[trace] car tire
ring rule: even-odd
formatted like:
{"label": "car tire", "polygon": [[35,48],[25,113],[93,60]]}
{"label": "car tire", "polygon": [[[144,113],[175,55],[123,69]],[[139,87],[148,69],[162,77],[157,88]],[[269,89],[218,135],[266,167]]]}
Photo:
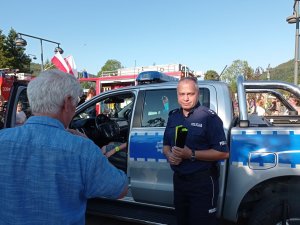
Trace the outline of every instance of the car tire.
{"label": "car tire", "polygon": [[[262,200],[259,204],[254,210],[249,221],[248,225],[282,225],[283,215],[286,208],[286,225],[300,225],[300,200],[299,193],[285,193],[283,194],[277,194],[273,196],[268,196],[268,198]],[[285,203],[286,207],[283,207]]]}

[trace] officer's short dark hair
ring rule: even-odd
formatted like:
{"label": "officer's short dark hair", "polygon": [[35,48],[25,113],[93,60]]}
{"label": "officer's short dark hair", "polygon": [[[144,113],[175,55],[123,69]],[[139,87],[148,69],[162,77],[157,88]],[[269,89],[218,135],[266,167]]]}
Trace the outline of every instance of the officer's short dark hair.
{"label": "officer's short dark hair", "polygon": [[195,86],[199,93],[199,88],[197,80],[197,78],[193,77],[184,77],[180,79],[179,82],[186,81],[192,81],[195,85]]}
{"label": "officer's short dark hair", "polygon": [[193,77],[184,77],[180,79],[180,81],[189,80],[193,81],[194,83],[198,85],[197,78]]}

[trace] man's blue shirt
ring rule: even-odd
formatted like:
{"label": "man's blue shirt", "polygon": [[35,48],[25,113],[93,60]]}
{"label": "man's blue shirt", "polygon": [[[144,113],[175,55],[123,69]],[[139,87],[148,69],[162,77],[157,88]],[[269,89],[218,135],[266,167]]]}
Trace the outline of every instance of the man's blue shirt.
{"label": "man's blue shirt", "polygon": [[99,197],[117,198],[123,191],[127,184],[127,176],[121,171],[112,166],[98,148],[91,140],[82,137],[76,136],[66,131],[62,123],[55,119],[43,116],[34,116],[29,118],[23,126],[5,129],[0,131],[0,200],[2,209],[0,211],[0,224],[84,224],[85,216],[86,202],[88,198]]}

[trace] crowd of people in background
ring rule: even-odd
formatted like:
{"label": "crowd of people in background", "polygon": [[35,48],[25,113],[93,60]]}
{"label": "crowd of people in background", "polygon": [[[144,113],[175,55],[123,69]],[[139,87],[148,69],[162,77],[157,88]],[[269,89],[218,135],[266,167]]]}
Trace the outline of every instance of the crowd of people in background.
{"label": "crowd of people in background", "polygon": [[[288,115],[288,111],[284,106],[279,99],[273,97],[269,98],[266,99],[264,95],[260,95],[258,96],[254,96],[248,97],[247,101],[247,105],[248,113],[251,114],[256,114],[259,116],[273,116],[284,115]],[[300,115],[300,103],[299,99],[294,96],[291,95],[286,97],[286,99],[291,106],[298,112],[298,115]]]}

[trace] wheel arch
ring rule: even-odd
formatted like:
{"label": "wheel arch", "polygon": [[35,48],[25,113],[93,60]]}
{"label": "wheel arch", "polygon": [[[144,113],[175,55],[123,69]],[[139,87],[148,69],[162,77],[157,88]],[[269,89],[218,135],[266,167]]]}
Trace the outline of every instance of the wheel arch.
{"label": "wheel arch", "polygon": [[288,175],[290,176],[283,176],[271,178],[263,181],[257,184],[250,189],[245,195],[239,205],[238,210],[238,220],[242,220],[250,218],[253,210],[258,204],[260,204],[263,199],[268,198],[272,198],[272,195],[283,193],[297,193],[300,189],[300,177],[298,176]]}

